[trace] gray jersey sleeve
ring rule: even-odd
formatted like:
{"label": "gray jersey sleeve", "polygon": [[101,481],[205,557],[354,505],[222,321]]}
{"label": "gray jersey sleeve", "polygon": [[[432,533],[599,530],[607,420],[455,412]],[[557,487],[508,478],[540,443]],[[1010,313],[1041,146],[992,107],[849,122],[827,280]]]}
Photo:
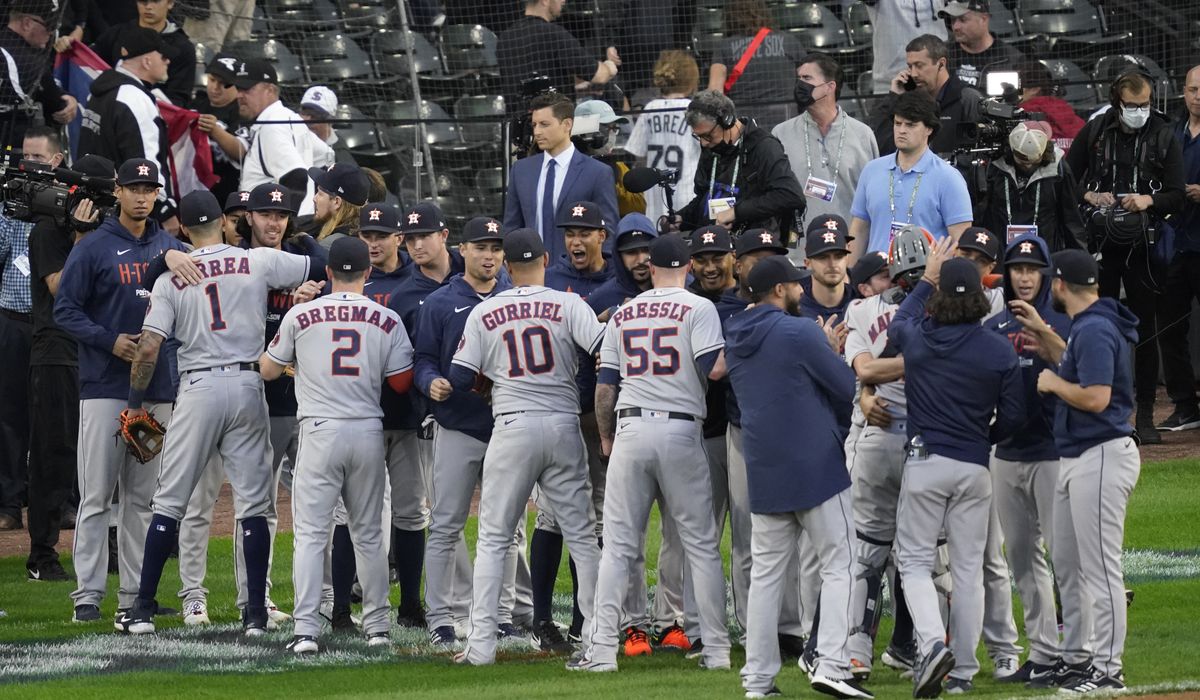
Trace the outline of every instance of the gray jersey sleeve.
{"label": "gray jersey sleeve", "polygon": [[268,346],[266,352],[274,361],[282,365],[294,364],[295,358],[295,344],[297,323],[296,319],[298,307],[294,307],[286,313],[275,336]]}
{"label": "gray jersey sleeve", "polygon": [[389,334],[391,340],[385,363],[385,376],[391,376],[413,368],[414,349],[405,330],[402,322],[397,318],[400,325]]}
{"label": "gray jersey sleeve", "polygon": [[175,325],[177,313],[176,305],[178,300],[177,290],[171,282],[171,274],[162,274],[155,282],[143,324],[143,330],[148,330],[167,339],[171,336]]}
{"label": "gray jersey sleeve", "polygon": [[863,353],[871,353],[871,346],[867,334],[868,329],[872,320],[867,318],[869,307],[865,299],[857,299],[850,303],[846,312],[846,318],[848,334],[845,343],[844,356],[848,364],[852,366],[854,358]]}
{"label": "gray jersey sleeve", "polygon": [[578,295],[563,294],[567,300],[566,309],[572,336],[576,344],[590,354],[594,354],[597,350],[605,332],[605,325],[598,321],[595,311]]}
{"label": "gray jersey sleeve", "polygon": [[706,299],[700,298],[692,313],[688,315],[686,322],[689,327],[694,358],[698,358],[705,354],[724,347],[724,340],[719,315],[714,305]]}
{"label": "gray jersey sleeve", "polygon": [[620,371],[621,367],[620,360],[620,340],[621,332],[617,325],[610,320],[605,327],[600,349],[600,367]]}
{"label": "gray jersey sleeve", "polygon": [[268,289],[290,289],[298,286],[306,280],[309,274],[310,258],[306,256],[289,253],[271,248],[261,247],[251,249],[249,253],[252,264],[255,268],[261,269]]}

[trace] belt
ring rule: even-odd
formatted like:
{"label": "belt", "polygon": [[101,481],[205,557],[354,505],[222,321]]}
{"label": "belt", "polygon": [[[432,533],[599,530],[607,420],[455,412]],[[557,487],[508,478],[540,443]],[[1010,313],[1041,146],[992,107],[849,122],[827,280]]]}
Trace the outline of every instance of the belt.
{"label": "belt", "polygon": [[241,371],[250,371],[257,372],[261,368],[258,362],[252,362],[248,363],[241,363],[212,367],[188,370],[181,374],[186,375],[199,372],[221,371],[237,369]]}
{"label": "belt", "polygon": [[677,412],[667,412],[652,410],[643,411],[643,409],[637,408],[628,408],[617,411],[617,418],[641,417],[644,415],[652,416],[655,414],[661,414],[665,413],[669,419],[691,421],[696,421],[695,417],[689,414]]}
{"label": "belt", "polygon": [[0,308],[0,314],[1,314],[13,320],[26,322],[27,323],[31,323],[31,314],[19,312],[7,309]]}

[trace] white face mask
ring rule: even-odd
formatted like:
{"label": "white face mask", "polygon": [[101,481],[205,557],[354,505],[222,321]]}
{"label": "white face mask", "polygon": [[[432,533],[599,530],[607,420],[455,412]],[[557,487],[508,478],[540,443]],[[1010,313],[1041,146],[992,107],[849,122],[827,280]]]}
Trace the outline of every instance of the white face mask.
{"label": "white face mask", "polygon": [[1132,129],[1139,129],[1147,123],[1150,113],[1150,107],[1132,107],[1122,106],[1120,117],[1122,122],[1128,127]]}

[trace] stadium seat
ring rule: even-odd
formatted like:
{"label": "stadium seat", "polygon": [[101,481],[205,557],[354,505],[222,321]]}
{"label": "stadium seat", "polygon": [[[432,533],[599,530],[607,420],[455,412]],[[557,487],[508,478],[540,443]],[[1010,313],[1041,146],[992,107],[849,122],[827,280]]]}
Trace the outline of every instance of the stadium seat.
{"label": "stadium seat", "polygon": [[1021,39],[1021,35],[1014,13],[1005,3],[998,0],[994,0],[990,5],[990,30],[999,38],[1008,42],[1014,42]]}
{"label": "stadium seat", "polygon": [[693,26],[693,33],[696,35],[716,35],[724,33],[724,14],[723,10],[717,7],[700,9],[696,13],[696,20]]}
{"label": "stadium seat", "polygon": [[303,35],[315,29],[328,29],[334,27],[339,19],[339,14],[335,6],[327,0],[263,0],[259,4],[263,11],[263,15],[272,34],[281,35]]}
{"label": "stadium seat", "polygon": [[365,167],[370,167],[381,172],[385,177],[396,169],[395,155],[381,137],[375,124],[356,106],[344,103],[338,105],[335,118],[354,121],[334,122],[339,140],[348,148],[358,164]]}
{"label": "stadium seat", "polygon": [[202,89],[206,83],[206,69],[207,65],[213,58],[215,54],[209,47],[202,43],[195,43],[196,69],[194,87]]}
{"label": "stadium seat", "polygon": [[855,1],[845,9],[845,22],[850,43],[856,46],[872,45],[873,36],[873,27],[866,4],[860,1]]}
{"label": "stadium seat", "polygon": [[492,96],[464,96],[454,102],[454,116],[461,120],[465,120],[490,118],[490,121],[460,121],[460,133],[464,141],[471,143],[500,145],[502,137],[502,123],[506,116],[504,96],[496,95]]}
{"label": "stadium seat", "polygon": [[476,175],[474,181],[475,188],[481,192],[486,193],[503,193],[505,184],[505,173],[502,167],[481,169]]}
{"label": "stadium seat", "polygon": [[1098,97],[1092,78],[1077,65],[1069,60],[1061,59],[1041,59],[1040,63],[1048,69],[1053,77],[1059,84],[1056,93],[1078,111],[1089,112],[1098,107],[1102,102]]}
{"label": "stadium seat", "polygon": [[[381,31],[374,34],[371,40],[371,49],[379,75],[408,75],[410,62],[418,74],[440,74],[444,72],[438,52],[425,37],[415,32],[389,31]],[[408,36],[412,41],[411,54],[407,41]]]}
{"label": "stadium seat", "polygon": [[1038,54],[1067,58],[1108,52],[1131,37],[1128,33],[1105,35],[1103,22],[1098,10],[1085,0],[1019,0],[1016,13],[1017,24],[1022,34],[1037,42]]}
{"label": "stadium seat", "polygon": [[[458,127],[440,105],[430,100],[423,99],[419,107],[414,100],[402,100],[381,105],[377,117],[382,120],[436,120],[425,123],[426,134],[425,139],[428,144],[449,143],[461,143]],[[409,121],[408,123],[388,124],[382,126],[388,142],[392,147],[402,149],[412,149],[415,145],[415,133],[418,125]]]}
{"label": "stadium seat", "polygon": [[852,46],[845,26],[828,7],[815,3],[802,3],[777,6],[773,8],[777,27],[794,35],[809,49],[834,54],[848,53],[857,51],[858,47]]}
{"label": "stadium seat", "polygon": [[1153,78],[1157,98],[1177,98],[1175,86],[1168,73],[1164,70],[1153,60],[1145,56],[1134,54],[1121,54],[1102,57],[1097,62],[1093,71],[1098,97],[1102,102],[1108,100],[1109,87],[1118,75],[1127,69],[1133,67],[1139,67],[1146,71]]}
{"label": "stadium seat", "polygon": [[441,41],[447,73],[481,73],[498,75],[498,65],[496,53],[497,38],[495,33],[486,27],[479,25],[448,25],[441,30]]}
{"label": "stadium seat", "polygon": [[360,30],[379,30],[399,27],[396,8],[394,3],[388,3],[381,0],[338,0],[337,3],[347,31],[357,34]]}

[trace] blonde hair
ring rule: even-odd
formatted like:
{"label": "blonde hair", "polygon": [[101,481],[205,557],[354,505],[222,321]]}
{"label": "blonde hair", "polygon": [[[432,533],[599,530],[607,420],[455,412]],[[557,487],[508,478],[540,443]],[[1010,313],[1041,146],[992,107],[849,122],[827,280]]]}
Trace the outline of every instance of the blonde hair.
{"label": "blonde hair", "polygon": [[673,49],[662,51],[653,70],[653,84],[665,94],[678,93],[690,95],[696,92],[699,82],[699,69],[697,63],[690,53],[682,50]]}
{"label": "blonde hair", "polygon": [[327,237],[340,227],[347,227],[347,235],[357,236],[359,231],[361,207],[350,203],[343,199],[340,206],[329,219],[322,224],[317,235],[317,241]]}

